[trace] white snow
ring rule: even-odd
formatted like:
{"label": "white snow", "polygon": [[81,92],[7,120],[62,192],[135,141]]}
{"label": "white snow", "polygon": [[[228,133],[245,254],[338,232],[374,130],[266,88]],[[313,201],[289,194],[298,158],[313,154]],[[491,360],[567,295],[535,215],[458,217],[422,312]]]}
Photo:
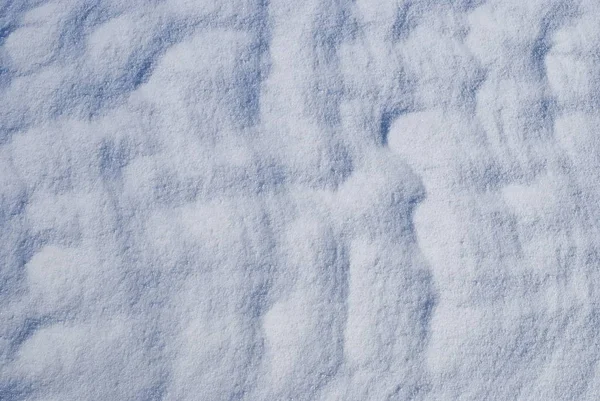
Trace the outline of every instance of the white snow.
{"label": "white snow", "polygon": [[592,0],[305,0],[5,0],[0,2],[0,401],[39,400],[228,400],[597,400],[600,394],[600,158],[600,4]]}

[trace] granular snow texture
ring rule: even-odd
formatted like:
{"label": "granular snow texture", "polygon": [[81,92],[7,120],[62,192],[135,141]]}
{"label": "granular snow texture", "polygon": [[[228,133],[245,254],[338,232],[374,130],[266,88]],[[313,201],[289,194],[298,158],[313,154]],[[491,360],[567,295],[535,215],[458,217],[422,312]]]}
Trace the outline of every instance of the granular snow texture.
{"label": "granular snow texture", "polygon": [[511,400],[599,400],[600,387],[600,3],[594,0],[81,0],[0,0],[0,400],[272,401]]}

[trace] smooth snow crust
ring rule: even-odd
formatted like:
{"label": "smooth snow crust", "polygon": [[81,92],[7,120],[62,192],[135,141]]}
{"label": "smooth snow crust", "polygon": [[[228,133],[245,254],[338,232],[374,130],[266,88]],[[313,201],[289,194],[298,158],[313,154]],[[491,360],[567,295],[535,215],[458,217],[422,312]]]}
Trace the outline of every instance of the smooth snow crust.
{"label": "smooth snow crust", "polygon": [[600,395],[600,139],[600,3],[596,1],[527,0],[305,0],[144,0],[0,0],[0,400],[211,400],[342,400],[597,400]]}

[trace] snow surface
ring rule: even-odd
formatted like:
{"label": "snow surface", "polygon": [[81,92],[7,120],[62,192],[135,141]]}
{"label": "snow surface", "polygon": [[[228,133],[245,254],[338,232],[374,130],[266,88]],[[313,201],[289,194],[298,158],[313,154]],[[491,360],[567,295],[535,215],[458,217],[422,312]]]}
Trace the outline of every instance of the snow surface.
{"label": "snow surface", "polygon": [[353,0],[0,0],[0,400],[323,400],[598,400],[600,395],[600,5],[596,0]]}

